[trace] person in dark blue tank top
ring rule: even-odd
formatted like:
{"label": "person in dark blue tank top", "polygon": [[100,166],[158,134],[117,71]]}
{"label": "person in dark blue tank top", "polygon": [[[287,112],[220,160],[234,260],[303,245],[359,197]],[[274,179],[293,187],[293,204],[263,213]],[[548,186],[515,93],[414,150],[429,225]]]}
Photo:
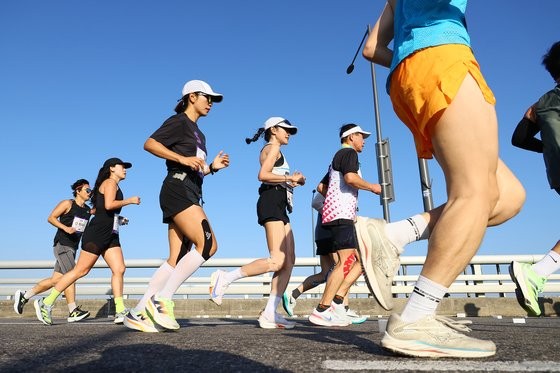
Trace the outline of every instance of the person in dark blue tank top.
{"label": "person in dark blue tank top", "polygon": [[[32,288],[26,291],[17,290],[14,299],[14,309],[18,314],[22,314],[24,305],[35,295],[42,293],[52,288],[63,275],[75,267],[75,258],[79,242],[91,216],[91,209],[86,202],[90,199],[91,193],[89,182],[85,179],[80,179],[70,185],[74,198],[61,201],[53,210],[48,218],[48,222],[57,228],[54,240],[53,250],[56,260],[52,276],[40,281]],[[69,311],[68,322],[76,322],[88,317],[90,313],[75,304],[75,283],[64,291]]]}
{"label": "person in dark blue tank top", "polygon": [[38,319],[48,326],[52,324],[51,312],[53,304],[62,292],[80,278],[86,276],[102,254],[112,272],[111,284],[115,303],[115,323],[122,323],[126,312],[122,298],[123,290],[123,278],[125,270],[125,265],[119,238],[119,232],[120,226],[123,222],[119,214],[123,207],[132,204],[140,205],[140,197],[136,196],[124,199],[118,183],[126,178],[126,169],[132,167],[132,163],[124,162],[118,158],[110,158],[104,162],[103,166],[99,171],[93,191],[92,202],[96,210],[95,215],[85,231],[82,240],[82,252],[75,267],[61,278],[49,295],[43,300],[34,301]]}

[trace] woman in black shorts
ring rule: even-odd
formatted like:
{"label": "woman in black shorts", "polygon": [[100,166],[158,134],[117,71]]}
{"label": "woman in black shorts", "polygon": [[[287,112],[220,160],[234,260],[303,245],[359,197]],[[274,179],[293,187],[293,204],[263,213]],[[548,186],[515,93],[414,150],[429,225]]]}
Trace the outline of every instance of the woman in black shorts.
{"label": "woman in black shorts", "polygon": [[292,196],[294,186],[305,184],[305,176],[299,172],[291,174],[289,166],[280,150],[280,146],[287,145],[290,136],[296,134],[297,130],[290,122],[280,117],[270,117],[251,139],[245,139],[248,144],[257,140],[264,134],[264,138],[267,143],[260,152],[260,170],[257,178],[263,183],[259,189],[259,198],[257,204],[258,223],[265,228],[267,241],[270,257],[256,260],[228,273],[220,270],[213,273],[211,278],[210,293],[211,298],[216,304],[221,305],[223,295],[230,283],[240,278],[258,275],[269,272],[274,272],[269,299],[265,308],[259,318],[259,324],[261,328],[269,329],[280,328],[293,328],[296,324],[287,320],[276,312],[289,281],[295,260],[295,245],[290,223],[287,213],[292,211]]}
{"label": "woman in black shorts", "polygon": [[86,276],[102,254],[112,272],[111,284],[116,308],[115,323],[122,323],[126,312],[122,296],[123,290],[123,278],[125,270],[125,265],[119,238],[119,227],[125,221],[119,215],[122,207],[132,204],[140,204],[140,197],[136,196],[125,199],[118,183],[126,178],[126,169],[132,167],[131,163],[124,162],[118,158],[110,158],[104,162],[103,166],[99,171],[92,194],[91,200],[95,210],[95,215],[85,230],[82,239],[82,251],[74,268],[62,276],[49,295],[43,300],[35,301],[36,314],[40,321],[48,325],[52,324],[51,312],[53,304],[62,292],[80,278]]}
{"label": "woman in black shorts", "polygon": [[[124,323],[129,328],[146,332],[158,332],[158,326],[167,329],[180,329],[173,312],[174,305],[172,298],[182,283],[217,251],[217,242],[207,217],[201,205],[203,180],[206,175],[212,174],[229,165],[229,156],[221,151],[208,165],[205,135],[200,130],[197,124],[198,118],[207,116],[214,103],[222,101],[223,95],[216,93],[205,81],[191,80],[184,85],[181,98],[175,109],[176,114],[167,119],[160,128],[153,133],[144,145],[144,149],[158,157],[165,159],[168,173],[163,182],[160,194],[160,204],[163,214],[163,222],[168,224],[169,257],[156,271],[149,283],[147,291],[139,302],[126,317]],[[191,250],[193,244],[196,250]]]}

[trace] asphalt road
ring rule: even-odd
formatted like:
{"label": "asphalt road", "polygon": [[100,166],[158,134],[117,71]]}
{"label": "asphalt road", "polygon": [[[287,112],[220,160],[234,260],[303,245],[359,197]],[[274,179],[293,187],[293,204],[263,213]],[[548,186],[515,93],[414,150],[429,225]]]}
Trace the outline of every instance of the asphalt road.
{"label": "asphalt road", "polygon": [[296,328],[291,330],[265,330],[259,328],[256,319],[209,319],[200,318],[179,320],[181,327],[180,331],[150,334],[132,331],[122,326],[113,324],[112,319],[100,318],[69,324],[58,318],[54,326],[46,326],[33,319],[0,318],[0,372],[21,372],[25,371],[44,372],[165,372],[169,371],[202,372],[293,372],[362,371],[407,372],[430,371],[551,371],[560,372],[560,317],[520,319],[526,323],[514,323],[512,318],[489,318],[473,318],[472,336],[493,340],[498,348],[497,354],[491,358],[471,360],[453,359],[415,359],[394,356],[380,347],[381,335],[377,319],[343,328],[327,328],[314,326],[305,319],[299,319]]}

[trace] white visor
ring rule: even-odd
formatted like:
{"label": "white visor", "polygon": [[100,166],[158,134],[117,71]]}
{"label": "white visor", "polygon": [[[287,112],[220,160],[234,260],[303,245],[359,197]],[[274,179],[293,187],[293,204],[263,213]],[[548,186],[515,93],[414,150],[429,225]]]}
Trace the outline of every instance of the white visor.
{"label": "white visor", "polygon": [[362,130],[360,126],[356,126],[356,127],[351,128],[346,131],[341,135],[341,139],[346,137],[352,134],[357,133],[362,133],[364,139],[370,136],[371,134],[372,133]]}

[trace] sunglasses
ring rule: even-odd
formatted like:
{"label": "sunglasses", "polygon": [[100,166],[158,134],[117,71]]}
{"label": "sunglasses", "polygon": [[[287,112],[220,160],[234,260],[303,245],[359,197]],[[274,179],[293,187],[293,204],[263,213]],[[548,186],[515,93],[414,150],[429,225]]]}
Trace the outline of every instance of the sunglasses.
{"label": "sunglasses", "polygon": [[209,104],[212,104],[213,100],[212,102],[212,96],[209,95],[205,93],[201,92],[197,92],[197,95],[200,96],[204,96],[207,100]]}
{"label": "sunglasses", "polygon": [[90,188],[86,188],[85,191],[86,193],[91,194],[92,190]]}

